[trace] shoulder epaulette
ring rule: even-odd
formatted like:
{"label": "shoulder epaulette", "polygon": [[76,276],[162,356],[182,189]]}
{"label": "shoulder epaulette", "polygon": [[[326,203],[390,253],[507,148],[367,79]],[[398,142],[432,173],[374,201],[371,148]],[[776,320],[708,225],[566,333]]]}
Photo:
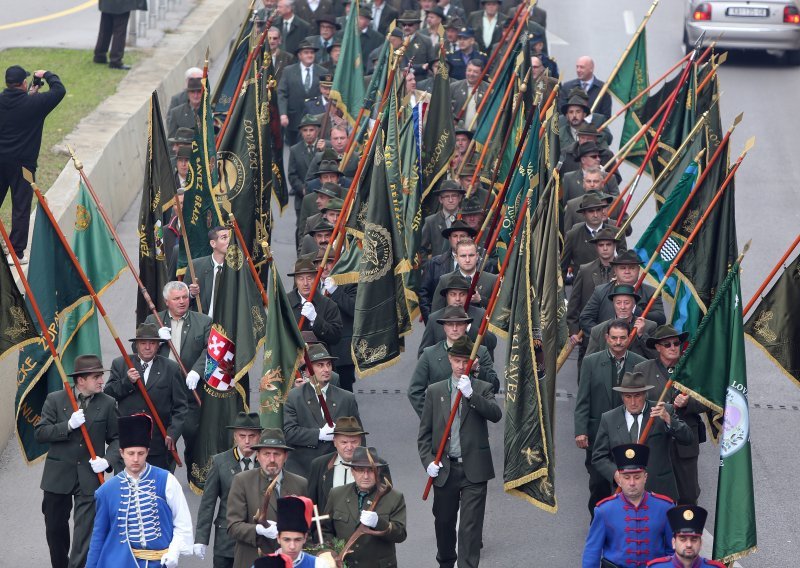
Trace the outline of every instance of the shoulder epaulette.
{"label": "shoulder epaulette", "polygon": [[596,507],[598,507],[605,503],[615,499],[622,493],[615,493],[615,494],[605,498],[601,500],[596,503]]}
{"label": "shoulder epaulette", "polygon": [[657,493],[651,492],[651,495],[659,499],[667,502],[672,505],[676,505],[673,499],[665,495]]}
{"label": "shoulder epaulette", "polygon": [[665,562],[669,562],[671,558],[672,557],[666,556],[664,557],[656,558],[647,562],[646,566],[650,566],[659,563]]}

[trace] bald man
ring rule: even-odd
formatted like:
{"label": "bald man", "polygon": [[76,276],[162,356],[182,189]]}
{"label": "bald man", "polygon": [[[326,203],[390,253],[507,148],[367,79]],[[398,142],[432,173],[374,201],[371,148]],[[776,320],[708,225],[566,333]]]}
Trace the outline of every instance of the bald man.
{"label": "bald man", "polygon": [[586,92],[589,97],[589,106],[594,108],[594,112],[604,115],[607,119],[611,114],[611,98],[609,92],[605,92],[599,103],[595,106],[595,102],[604,84],[594,74],[595,64],[592,58],[588,56],[580,56],[576,63],[576,72],[577,78],[569,81],[563,84],[559,93],[559,107],[567,102],[567,95],[574,87],[580,87]]}

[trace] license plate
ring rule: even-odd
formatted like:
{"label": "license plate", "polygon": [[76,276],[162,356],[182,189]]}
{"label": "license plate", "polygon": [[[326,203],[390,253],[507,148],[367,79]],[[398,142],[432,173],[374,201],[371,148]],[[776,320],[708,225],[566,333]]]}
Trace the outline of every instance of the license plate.
{"label": "license plate", "polygon": [[747,17],[768,17],[769,13],[768,8],[748,7],[731,7],[726,10],[726,16]]}

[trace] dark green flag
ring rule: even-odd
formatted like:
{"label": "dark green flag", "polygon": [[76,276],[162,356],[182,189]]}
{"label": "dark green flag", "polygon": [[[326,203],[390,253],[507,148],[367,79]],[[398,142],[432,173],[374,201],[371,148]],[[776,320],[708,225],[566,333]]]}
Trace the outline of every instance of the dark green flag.
{"label": "dark green flag", "polygon": [[[646,28],[642,28],[625,57],[620,63],[619,69],[611,82],[610,81],[608,90],[625,105],[632,100],[649,86],[649,81],[647,64],[646,33]],[[635,120],[635,114],[643,108],[647,100],[647,95],[644,95],[626,111],[625,119],[620,139],[620,147],[624,146],[640,129]],[[644,139],[640,139],[629,152],[626,159],[631,162],[640,164],[646,153],[647,149]]]}
{"label": "dark green flag", "polygon": [[273,181],[271,158],[269,125],[259,103],[260,85],[256,68],[252,68],[250,74],[243,87],[243,92],[234,108],[226,130],[219,146],[217,168],[219,175],[219,189],[216,197],[222,210],[233,214],[241,232],[247,249],[256,263],[263,261],[264,256],[261,243],[269,240],[268,232],[270,212],[270,199]]}
{"label": "dark green flag", "polygon": [[187,464],[190,486],[196,492],[202,491],[214,455],[228,449],[231,444],[230,431],[225,427],[232,423],[238,412],[248,407],[249,382],[247,373],[254,363],[256,353],[264,341],[266,325],[263,302],[235,235],[232,231],[231,238],[225,258],[225,263],[218,278],[219,284],[215,297],[213,324],[209,336],[204,380],[200,387],[203,402],[200,411],[199,427],[194,446],[193,463]]}
{"label": "dark green flag", "polygon": [[800,320],[797,316],[800,312],[800,254],[792,262],[787,265],[781,275],[769,291],[763,297],[758,305],[752,312],[744,327],[745,332],[787,376],[800,386]]}
{"label": "dark green flag", "polygon": [[732,268],[721,282],[716,295],[700,325],[694,338],[676,366],[672,377],[677,387],[717,412],[716,422],[721,422],[720,456],[714,531],[713,558],[724,563],[730,563],[755,551],[757,542],[750,435],[749,398],[743,330],[739,262],[735,260]]}
{"label": "dark green flag", "polygon": [[341,49],[330,94],[331,103],[340,111],[350,127],[354,127],[356,119],[364,102],[365,91],[364,78],[364,65],[362,61],[361,32],[359,24],[359,2],[356,0],[351,6],[341,38]]}
{"label": "dark green flag", "polygon": [[283,286],[279,272],[272,260],[269,264],[269,276],[267,284],[268,304],[266,324],[266,339],[264,357],[263,375],[260,381],[260,410],[261,425],[265,428],[283,428],[283,406],[289,393],[294,386],[295,374],[303,361],[304,343]]}
{"label": "dark green flag", "polygon": [[211,99],[211,105],[214,117],[220,121],[224,121],[230,107],[239,80],[249,55],[252,40],[253,19],[252,12],[248,12],[240,27],[239,32],[220,76],[217,88],[213,93]]}
{"label": "dark green flag", "polygon": [[[280,114],[277,103],[277,82],[271,54],[267,45],[265,47],[263,68],[261,72],[262,84],[258,97],[261,121],[267,123],[267,133],[266,142],[262,149],[262,162],[264,170],[271,168],[272,172],[272,192],[280,208],[280,213],[284,211],[289,201],[289,196],[283,161],[283,132],[280,122]],[[266,232],[271,234],[271,214],[268,218],[269,225]],[[269,153],[268,158],[265,152]],[[268,200],[269,196],[264,197]]]}
{"label": "dark green flag", "polygon": [[[56,231],[42,208],[37,207],[28,268],[28,278],[32,292],[54,344],[59,345],[63,318],[81,303],[91,299]],[[44,339],[26,346],[20,353],[18,364],[15,409],[17,435],[24,461],[29,464],[39,460],[48,450],[48,444],[41,444],[35,440],[34,429],[39,420],[44,400],[49,393],[61,389],[63,384]],[[38,334],[42,335],[38,322],[34,322]],[[29,314],[33,311],[28,297],[27,304]]]}
{"label": "dark green flag", "polygon": [[450,90],[450,82],[443,45],[439,54],[439,63],[433,81],[433,88],[422,135],[422,142],[421,165],[420,174],[423,190],[421,200],[424,202],[429,193],[434,189],[441,178],[447,173],[452,155],[455,150],[455,132]]}
{"label": "dark green flag", "polygon": [[[169,280],[164,236],[166,217],[174,202],[176,188],[169,148],[161,116],[161,112],[156,91],[151,94],[144,182],[138,222],[139,246],[139,275],[158,311],[166,309],[162,292],[164,286]],[[137,294],[136,323],[142,323],[150,313],[149,307],[141,294]]]}
{"label": "dark green flag", "polygon": [[11,353],[37,341],[38,337],[34,326],[33,319],[26,306],[25,301],[16,284],[9,264],[5,262],[0,262],[0,330],[0,360]]}
{"label": "dark green flag", "polygon": [[389,188],[387,181],[386,162],[390,160],[384,154],[383,149],[392,150],[392,159],[396,159],[397,150],[386,147],[383,129],[379,128],[371,156],[373,164],[364,224],[362,259],[354,315],[352,347],[354,364],[359,377],[364,377],[398,362],[402,346],[401,335],[410,331],[409,313],[401,308],[406,305],[402,276],[410,267],[404,256],[404,246],[402,235],[398,233],[393,206],[400,196],[391,194],[401,191],[399,187]]}
{"label": "dark green flag", "polygon": [[[209,243],[208,230],[223,223],[215,194],[218,190],[218,175],[216,165],[216,149],[214,139],[213,119],[211,115],[208,92],[208,80],[203,78],[203,94],[198,121],[198,125],[192,145],[192,154],[190,159],[182,210],[182,221],[187,233],[192,259],[210,255],[212,251]],[[184,242],[181,238],[178,262],[178,275],[184,274],[187,264],[187,256]]]}
{"label": "dark green flag", "polygon": [[551,407],[547,400],[547,385],[539,373],[536,357],[536,347],[541,341],[541,325],[538,307],[540,303],[536,295],[536,270],[531,231],[531,210],[527,209],[523,226],[518,234],[519,246],[514,248],[518,256],[512,289],[516,291],[512,296],[509,323],[509,343],[505,366],[506,394],[504,432],[504,491],[523,499],[548,512],[555,513],[557,508],[554,485],[554,455],[552,442]]}

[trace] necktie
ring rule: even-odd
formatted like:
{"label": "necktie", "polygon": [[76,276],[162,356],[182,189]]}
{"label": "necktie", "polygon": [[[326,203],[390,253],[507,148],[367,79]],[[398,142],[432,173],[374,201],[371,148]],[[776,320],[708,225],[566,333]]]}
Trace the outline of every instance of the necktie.
{"label": "necktie", "polygon": [[629,429],[630,434],[630,438],[632,443],[638,443],[639,437],[639,425],[638,421],[639,421],[640,414],[633,414],[633,421],[630,430]]}
{"label": "necktie", "polygon": [[309,155],[313,155],[314,151],[313,145],[309,145],[308,144],[307,149]]}
{"label": "necktie", "polygon": [[364,501],[368,494],[367,492],[358,491],[358,507],[359,511],[363,510],[363,507]]}
{"label": "necktie", "polygon": [[143,362],[142,360],[141,364],[142,370],[141,375],[142,381],[143,379],[145,386],[147,383],[147,376],[146,372],[149,366],[149,362]]}
{"label": "necktie", "polygon": [[244,467],[244,471],[247,471],[251,469],[250,467],[251,463],[251,458],[245,456],[242,460]]}
{"label": "necktie", "polygon": [[86,396],[80,393],[78,394],[79,408],[84,410],[87,408],[88,404],[89,397]]}
{"label": "necktie", "polygon": [[304,81],[304,88],[307,93],[311,88],[311,68],[307,68],[305,69],[306,73]]}
{"label": "necktie", "polygon": [[583,81],[581,84],[584,91],[588,93],[589,87],[589,82]]}
{"label": "necktie", "polygon": [[288,22],[287,21],[284,25],[284,41],[287,35],[288,36],[290,29],[290,23]]}

